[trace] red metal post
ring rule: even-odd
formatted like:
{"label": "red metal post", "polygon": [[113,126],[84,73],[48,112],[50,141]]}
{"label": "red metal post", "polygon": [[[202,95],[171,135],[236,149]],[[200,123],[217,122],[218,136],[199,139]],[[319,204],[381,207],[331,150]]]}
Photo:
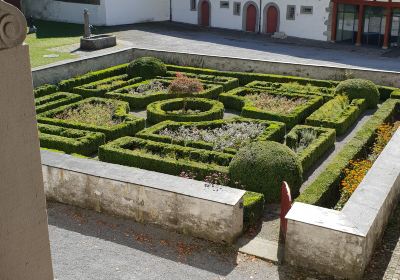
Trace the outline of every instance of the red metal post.
{"label": "red metal post", "polygon": [[331,32],[331,42],[335,42],[336,41],[337,27],[337,18],[338,4],[335,0],[333,3],[332,15]]}
{"label": "red metal post", "polygon": [[287,214],[291,208],[292,204],[292,199],[290,189],[287,183],[283,181],[281,189],[281,201],[280,222],[280,243],[285,243],[287,228],[287,219],[285,218]]}
{"label": "red metal post", "polygon": [[387,8],[386,11],[386,17],[385,30],[383,46],[383,49],[387,49],[389,46],[389,41],[391,29],[392,16],[392,12],[391,8]]}
{"label": "red metal post", "polygon": [[361,46],[362,36],[363,30],[363,26],[364,10],[364,6],[362,3],[359,7],[358,20],[358,28],[357,35],[356,46]]}

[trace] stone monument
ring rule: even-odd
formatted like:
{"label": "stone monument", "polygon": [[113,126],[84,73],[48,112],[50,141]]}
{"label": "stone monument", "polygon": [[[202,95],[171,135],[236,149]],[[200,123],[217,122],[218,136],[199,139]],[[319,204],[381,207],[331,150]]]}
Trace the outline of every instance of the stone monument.
{"label": "stone monument", "polygon": [[0,0],[0,279],[24,280],[28,279],[53,280],[53,276],[48,232],[46,206],[42,174],[38,135],[34,102],[31,70],[28,45],[23,45],[26,36],[27,28],[25,17],[17,8],[5,2]]}
{"label": "stone monument", "polygon": [[85,9],[84,12],[84,36],[81,38],[80,43],[80,48],[84,50],[97,50],[115,46],[117,44],[115,35],[107,35],[103,34],[99,35],[93,35],[91,34],[91,30],[92,26],[90,24],[89,13],[87,9]]}

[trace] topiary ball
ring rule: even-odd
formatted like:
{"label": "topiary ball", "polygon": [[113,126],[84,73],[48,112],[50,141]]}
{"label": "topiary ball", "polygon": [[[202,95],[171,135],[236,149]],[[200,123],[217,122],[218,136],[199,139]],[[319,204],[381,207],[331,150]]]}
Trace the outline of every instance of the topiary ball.
{"label": "topiary ball", "polygon": [[376,108],[379,102],[380,94],[378,89],[376,85],[372,82],[368,80],[360,79],[349,79],[339,83],[335,91],[336,94],[343,94],[347,96],[351,99],[365,99],[369,108],[371,109]]}
{"label": "topiary ball", "polygon": [[259,142],[254,142],[240,149],[231,162],[229,166],[230,179],[234,182],[243,185],[246,190],[264,194],[266,202],[280,202],[281,185],[283,181],[286,181],[290,187],[293,198],[298,196],[302,182],[302,168],[295,153],[287,146],[276,142],[268,141],[263,141]]}
{"label": "topiary ball", "polygon": [[152,57],[142,57],[135,60],[129,64],[127,68],[127,72],[128,76],[133,77],[141,77],[145,79],[150,79],[154,78],[158,76],[165,76],[167,72],[167,69],[164,63],[159,59]]}

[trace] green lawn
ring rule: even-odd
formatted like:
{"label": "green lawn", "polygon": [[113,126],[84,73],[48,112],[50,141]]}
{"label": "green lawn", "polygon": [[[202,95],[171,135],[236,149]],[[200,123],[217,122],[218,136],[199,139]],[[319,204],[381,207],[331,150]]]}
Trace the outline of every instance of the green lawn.
{"label": "green lawn", "polygon": [[[61,23],[38,20],[34,22],[38,29],[37,34],[31,34],[27,36],[26,42],[30,47],[31,66],[34,67],[44,65],[58,61],[75,57],[77,57],[67,52],[61,52],[49,49],[74,44],[79,42],[79,38],[82,36],[83,30],[83,25],[77,24]],[[58,57],[46,58],[45,55],[58,55]]]}

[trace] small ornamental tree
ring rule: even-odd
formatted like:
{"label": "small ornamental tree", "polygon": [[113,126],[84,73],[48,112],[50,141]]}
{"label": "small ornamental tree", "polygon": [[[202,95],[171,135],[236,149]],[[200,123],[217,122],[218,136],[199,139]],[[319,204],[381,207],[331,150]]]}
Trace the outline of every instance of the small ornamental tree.
{"label": "small ornamental tree", "polygon": [[204,90],[204,89],[203,85],[201,81],[195,78],[190,78],[181,73],[178,72],[175,78],[171,83],[168,90],[172,94],[176,94],[183,98],[184,102],[183,103],[183,109],[182,107],[183,112],[187,112],[187,98],[192,96]]}

